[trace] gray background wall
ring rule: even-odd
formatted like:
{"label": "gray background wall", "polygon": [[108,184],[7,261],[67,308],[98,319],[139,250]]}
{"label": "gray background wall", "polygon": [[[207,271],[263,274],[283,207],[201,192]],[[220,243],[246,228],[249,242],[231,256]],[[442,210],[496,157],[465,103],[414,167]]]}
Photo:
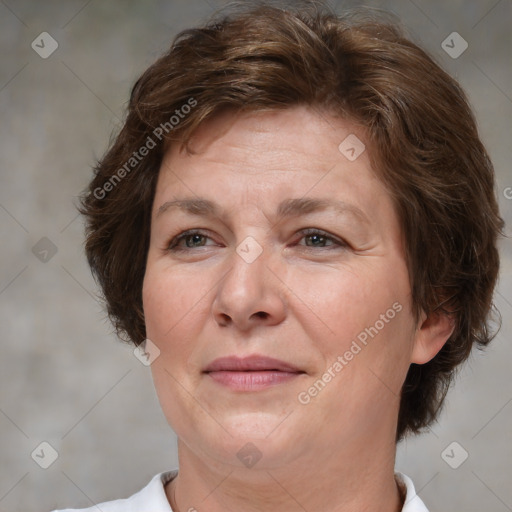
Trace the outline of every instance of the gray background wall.
{"label": "gray background wall", "polygon": [[[90,164],[105,151],[110,132],[120,124],[132,82],[167,46],[177,31],[201,22],[224,3],[213,0],[161,1],[0,1],[0,6],[0,105],[2,120],[0,187],[0,321],[2,353],[0,360],[0,511],[46,511],[57,506],[89,506],[99,501],[128,495],[139,489],[157,472],[176,466],[175,436],[165,422],[154,394],[148,369],[135,358],[130,348],[117,342],[94,295],[98,292],[86,264],[82,248],[83,226],[73,204],[91,176]],[[439,423],[426,435],[400,444],[397,467],[412,477],[432,512],[451,510],[504,512],[512,509],[512,381],[510,377],[512,317],[512,240],[502,242],[503,268],[496,302],[504,317],[501,333],[485,353],[475,353],[460,375]],[[387,8],[400,16],[412,35],[461,81],[474,106],[483,138],[496,165],[501,212],[509,225],[512,218],[511,134],[512,129],[511,54],[511,0],[453,1],[402,0],[392,1],[344,2],[347,6],[359,3]],[[468,49],[455,60],[441,48],[441,42],[455,30],[469,43]],[[44,60],[30,45],[45,30],[59,43],[56,51]],[[49,442],[59,456],[47,470],[39,466],[51,462],[51,450],[40,442]],[[464,448],[470,456],[458,469],[450,468],[461,460]],[[453,450],[443,451],[454,441],[458,443]]]}

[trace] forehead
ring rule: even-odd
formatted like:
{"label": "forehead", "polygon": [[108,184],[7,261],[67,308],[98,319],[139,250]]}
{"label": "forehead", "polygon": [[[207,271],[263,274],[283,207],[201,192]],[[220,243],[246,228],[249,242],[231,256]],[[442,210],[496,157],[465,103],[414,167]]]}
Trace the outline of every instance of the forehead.
{"label": "forehead", "polygon": [[225,112],[202,123],[191,138],[188,145],[190,152],[177,144],[172,144],[165,152],[159,176],[161,186],[185,176],[190,179],[200,175],[204,179],[213,173],[229,170],[233,172],[232,180],[241,175],[266,175],[286,172],[289,180],[296,180],[299,176],[327,174],[330,169],[336,168],[336,172],[331,174],[343,175],[345,179],[377,180],[370,168],[368,153],[365,149],[366,136],[363,130],[349,121],[333,117],[322,111],[304,106],[298,106],[283,110],[247,112]]}
{"label": "forehead", "polygon": [[[266,166],[277,156],[279,167],[286,165],[285,155],[289,155],[290,163],[306,158],[304,163],[310,167],[314,164],[311,158],[320,164],[333,163],[341,156],[339,145],[349,134],[358,135],[360,139],[366,138],[361,127],[357,128],[349,121],[334,117],[323,110],[305,106],[296,106],[281,110],[244,112],[227,111],[215,116],[200,125],[189,141],[189,147],[192,155],[215,161],[226,160],[228,156],[235,161],[238,156],[247,164],[251,158],[255,167],[261,167],[260,163],[264,162]],[[168,156],[175,159],[186,155],[185,150],[176,145],[170,148]]]}

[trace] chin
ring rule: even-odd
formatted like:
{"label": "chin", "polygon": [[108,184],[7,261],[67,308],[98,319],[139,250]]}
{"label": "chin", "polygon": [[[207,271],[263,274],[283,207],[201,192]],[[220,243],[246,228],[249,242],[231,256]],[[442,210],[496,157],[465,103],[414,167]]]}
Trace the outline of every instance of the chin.
{"label": "chin", "polygon": [[299,441],[302,437],[300,425],[295,424],[292,418],[287,418],[286,414],[279,416],[269,413],[257,412],[253,413],[234,414],[228,417],[217,418],[208,423],[195,421],[181,431],[176,432],[181,439],[199,456],[207,456],[222,464],[234,465],[238,468],[245,466],[249,469],[255,467],[268,470],[275,469],[289,463],[300,455],[299,451],[305,445]]}
{"label": "chin", "polygon": [[247,412],[235,414],[225,417],[222,421],[223,426],[236,440],[248,440],[252,441],[261,440],[268,440],[273,434],[278,435],[277,429],[285,420],[287,413],[278,414],[267,412],[256,411],[254,412]]}

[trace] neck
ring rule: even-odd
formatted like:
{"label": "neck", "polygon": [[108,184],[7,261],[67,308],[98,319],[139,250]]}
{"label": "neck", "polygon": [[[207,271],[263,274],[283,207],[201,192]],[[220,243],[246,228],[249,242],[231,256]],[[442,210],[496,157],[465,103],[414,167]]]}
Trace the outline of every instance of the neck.
{"label": "neck", "polygon": [[265,512],[273,509],[282,512],[312,511],[319,512],[361,512],[378,510],[382,512],[398,512],[402,510],[403,499],[394,478],[395,444],[384,446],[366,441],[364,447],[354,443],[337,456],[333,456],[335,449],[323,454],[318,451],[310,456],[305,456],[286,467],[279,466],[258,468],[258,464],[251,469],[220,463],[195,454],[182,442],[178,442],[180,467],[179,474],[166,488],[167,496],[174,512],[195,512],[206,508],[210,512],[224,512],[228,510],[243,510],[247,512]]}

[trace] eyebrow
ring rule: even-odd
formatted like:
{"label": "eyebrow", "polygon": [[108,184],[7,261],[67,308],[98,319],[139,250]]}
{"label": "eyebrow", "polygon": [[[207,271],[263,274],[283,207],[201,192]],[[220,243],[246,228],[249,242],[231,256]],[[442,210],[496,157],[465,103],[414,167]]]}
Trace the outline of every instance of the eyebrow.
{"label": "eyebrow", "polygon": [[[341,214],[351,214],[366,224],[370,223],[368,218],[361,209],[352,204],[337,200],[329,199],[303,197],[283,200],[279,205],[277,211],[277,216],[280,220],[285,218],[294,217],[331,209]],[[185,198],[165,202],[157,209],[156,218],[169,210],[178,209],[193,215],[209,217],[220,216],[220,208],[213,202],[203,198]]]}

